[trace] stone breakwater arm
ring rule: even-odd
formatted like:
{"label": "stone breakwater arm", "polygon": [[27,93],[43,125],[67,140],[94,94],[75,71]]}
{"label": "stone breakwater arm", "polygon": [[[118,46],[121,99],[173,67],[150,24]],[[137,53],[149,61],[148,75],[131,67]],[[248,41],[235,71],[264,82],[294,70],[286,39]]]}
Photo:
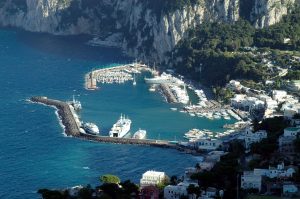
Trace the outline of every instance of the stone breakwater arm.
{"label": "stone breakwater arm", "polygon": [[160,88],[164,96],[165,96],[168,103],[176,103],[178,102],[176,98],[170,89],[169,85],[165,84],[160,84]]}
{"label": "stone breakwater arm", "polygon": [[33,97],[29,100],[36,103],[40,103],[49,106],[53,106],[57,108],[58,110],[59,117],[61,118],[62,122],[65,127],[65,133],[69,136],[71,136],[90,141],[105,143],[123,144],[140,145],[151,146],[163,148],[169,148],[176,149],[181,151],[185,151],[185,148],[176,144],[172,144],[168,141],[164,140],[144,139],[121,138],[112,137],[104,136],[94,136],[89,134],[83,133],[80,132],[80,126],[77,124],[72,111],[69,105],[65,102],[60,101],[51,99],[49,99],[46,97]]}
{"label": "stone breakwater arm", "polygon": [[58,114],[62,122],[65,127],[65,133],[69,136],[76,136],[76,137],[80,135],[80,130],[74,118],[74,116],[71,110],[69,105],[65,102],[60,101],[46,98],[47,97],[32,97],[30,100],[33,102],[40,103],[49,106],[53,106],[57,108],[58,110]]}

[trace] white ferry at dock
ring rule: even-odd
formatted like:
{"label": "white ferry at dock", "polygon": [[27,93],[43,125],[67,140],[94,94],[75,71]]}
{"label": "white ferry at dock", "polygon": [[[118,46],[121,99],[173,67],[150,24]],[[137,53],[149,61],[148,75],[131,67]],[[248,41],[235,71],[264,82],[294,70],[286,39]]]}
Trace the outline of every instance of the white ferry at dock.
{"label": "white ferry at dock", "polygon": [[112,137],[122,138],[123,137],[129,132],[131,127],[131,123],[132,123],[130,119],[125,117],[126,116],[121,115],[119,120],[115,123],[109,133],[109,136]]}

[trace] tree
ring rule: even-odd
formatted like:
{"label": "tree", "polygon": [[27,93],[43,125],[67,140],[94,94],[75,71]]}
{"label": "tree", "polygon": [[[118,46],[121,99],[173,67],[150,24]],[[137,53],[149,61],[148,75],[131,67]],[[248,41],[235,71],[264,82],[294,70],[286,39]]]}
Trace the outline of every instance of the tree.
{"label": "tree", "polygon": [[195,194],[197,197],[196,197],[197,199],[200,195],[201,193],[200,187],[198,186],[193,185],[195,184],[191,184],[187,187],[187,191],[189,195]]}
{"label": "tree", "polygon": [[178,180],[177,176],[173,175],[172,177],[171,175],[170,184],[173,185],[177,185],[178,181]]}
{"label": "tree", "polygon": [[69,198],[69,196],[68,192],[63,192],[55,190],[41,189],[37,191],[39,192],[37,193],[41,194],[43,199],[65,199]]}
{"label": "tree", "polygon": [[103,183],[107,183],[118,184],[120,183],[120,181],[119,177],[115,176],[116,175],[107,174],[105,175],[104,175],[100,177],[100,181]]}
{"label": "tree", "polygon": [[138,194],[139,189],[137,185],[133,183],[129,180],[127,180],[125,181],[120,183],[121,187],[122,187],[123,193],[125,193],[127,195],[131,195],[133,193]]}
{"label": "tree", "polygon": [[300,138],[296,138],[298,139],[294,140],[294,144],[295,150],[298,154],[300,151]]}

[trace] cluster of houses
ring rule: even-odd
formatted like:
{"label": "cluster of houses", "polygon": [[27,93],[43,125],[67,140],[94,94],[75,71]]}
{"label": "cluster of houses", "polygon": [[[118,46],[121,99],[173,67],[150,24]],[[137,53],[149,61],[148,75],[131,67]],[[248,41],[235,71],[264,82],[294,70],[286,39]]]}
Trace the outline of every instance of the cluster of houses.
{"label": "cluster of houses", "polygon": [[289,196],[298,195],[298,186],[292,182],[290,180],[296,172],[296,168],[292,166],[285,167],[284,163],[280,163],[275,167],[271,167],[271,166],[267,169],[256,168],[252,171],[244,171],[242,176],[241,177],[241,188],[244,189],[252,189],[256,190],[260,193],[263,189],[265,193],[266,192],[270,192],[271,189],[273,184],[277,182],[280,182],[279,189],[282,190],[282,195]]}

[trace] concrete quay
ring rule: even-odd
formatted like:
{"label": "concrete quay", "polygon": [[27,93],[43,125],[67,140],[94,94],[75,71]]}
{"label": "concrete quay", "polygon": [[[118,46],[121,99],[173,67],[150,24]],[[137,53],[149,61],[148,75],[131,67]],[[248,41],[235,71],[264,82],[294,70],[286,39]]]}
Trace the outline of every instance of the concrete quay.
{"label": "concrete quay", "polygon": [[50,99],[46,97],[42,97],[38,96],[40,97],[33,97],[30,99],[32,102],[39,103],[49,106],[53,106],[57,108],[58,110],[59,117],[61,118],[62,122],[65,127],[65,133],[69,136],[70,136],[90,141],[106,143],[123,144],[140,145],[153,146],[163,148],[169,148],[176,149],[181,151],[185,150],[177,144],[173,144],[168,141],[163,140],[141,139],[123,138],[119,138],[104,136],[96,136],[80,132],[80,126],[76,121],[74,113],[71,109],[70,105],[65,102],[60,101],[58,100]]}
{"label": "concrete quay", "polygon": [[165,96],[168,103],[178,103],[178,101],[170,89],[170,87],[166,84],[161,84],[159,85],[161,92],[162,90],[163,95]]}

